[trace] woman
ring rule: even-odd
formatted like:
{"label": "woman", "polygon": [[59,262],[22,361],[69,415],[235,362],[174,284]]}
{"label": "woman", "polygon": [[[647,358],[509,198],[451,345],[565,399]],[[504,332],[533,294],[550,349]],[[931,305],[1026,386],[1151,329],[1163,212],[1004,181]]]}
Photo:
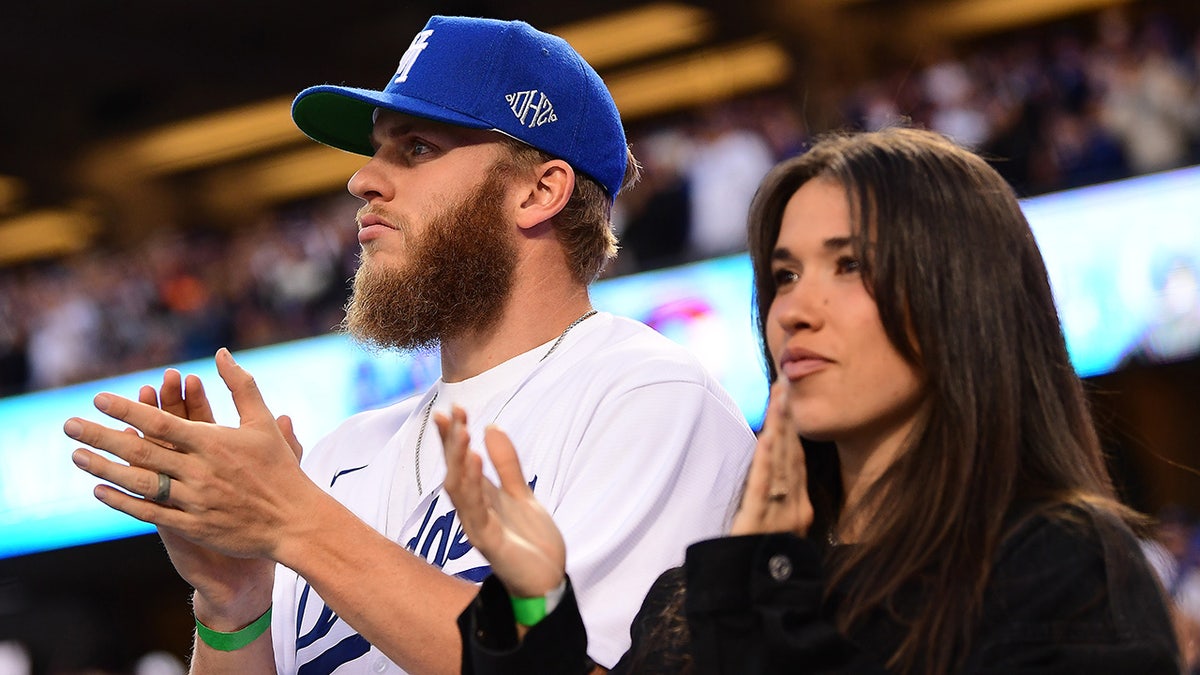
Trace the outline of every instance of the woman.
{"label": "woman", "polygon": [[[984,161],[930,131],[896,130],[824,139],[803,155],[780,164],[766,177],[751,208],[749,242],[754,271],[758,324],[772,386],[769,410],[730,536],[692,545],[683,567],[664,573],[651,589],[631,631],[633,646],[614,670],[624,672],[766,673],[893,672],[1178,673],[1179,661],[1162,595],[1130,530],[1140,517],[1117,503],[1079,382],[1068,359],[1043,261],[1011,188]],[[465,413],[439,420],[450,467],[447,485],[467,534],[489,559],[494,575],[462,617],[465,672],[587,673],[586,638],[566,580],[561,537],[526,488],[512,445],[494,428],[485,440],[502,485],[498,488],[481,475],[481,458],[466,450]],[[507,597],[539,598],[557,587],[565,589],[558,605],[541,621],[537,611],[516,627]]]}

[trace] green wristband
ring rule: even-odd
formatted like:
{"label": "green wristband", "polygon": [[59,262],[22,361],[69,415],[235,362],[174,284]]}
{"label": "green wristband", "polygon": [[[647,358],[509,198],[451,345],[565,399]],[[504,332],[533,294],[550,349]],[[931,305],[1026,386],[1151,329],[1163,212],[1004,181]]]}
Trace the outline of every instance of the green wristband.
{"label": "green wristband", "polygon": [[248,645],[264,633],[269,627],[271,623],[272,608],[268,607],[265,613],[253,622],[241,629],[233,632],[223,632],[212,630],[196,619],[197,634],[200,640],[213,649],[226,652],[238,650]]}
{"label": "green wristband", "polygon": [[530,598],[519,598],[510,595],[510,600],[513,610],[515,621],[522,626],[531,627],[537,624],[556,608],[565,592],[566,584],[566,577],[563,581],[556,587],[543,596]]}
{"label": "green wristband", "polygon": [[546,600],[545,596],[530,598],[519,598],[510,596],[514,617],[517,623],[530,628],[535,625],[547,616]]}

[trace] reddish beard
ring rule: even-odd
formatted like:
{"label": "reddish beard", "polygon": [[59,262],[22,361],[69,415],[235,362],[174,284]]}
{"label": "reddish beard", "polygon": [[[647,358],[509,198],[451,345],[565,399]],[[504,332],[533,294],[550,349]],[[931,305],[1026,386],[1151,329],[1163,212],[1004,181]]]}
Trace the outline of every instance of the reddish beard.
{"label": "reddish beard", "polygon": [[371,261],[369,253],[363,252],[341,328],[367,347],[379,349],[431,350],[445,340],[468,334],[485,332],[499,322],[510,292],[518,255],[503,208],[508,183],[500,172],[493,171],[475,190],[431,219],[421,234],[414,236],[412,249],[401,266],[389,267]]}

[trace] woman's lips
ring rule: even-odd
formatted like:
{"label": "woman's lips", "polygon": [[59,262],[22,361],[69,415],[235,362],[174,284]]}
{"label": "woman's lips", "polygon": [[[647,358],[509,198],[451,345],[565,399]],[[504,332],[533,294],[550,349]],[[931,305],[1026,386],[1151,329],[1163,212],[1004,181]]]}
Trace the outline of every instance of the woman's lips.
{"label": "woman's lips", "polygon": [[824,358],[810,357],[803,357],[794,359],[785,359],[781,365],[781,372],[790,380],[794,381],[802,378],[824,369],[832,363]]}

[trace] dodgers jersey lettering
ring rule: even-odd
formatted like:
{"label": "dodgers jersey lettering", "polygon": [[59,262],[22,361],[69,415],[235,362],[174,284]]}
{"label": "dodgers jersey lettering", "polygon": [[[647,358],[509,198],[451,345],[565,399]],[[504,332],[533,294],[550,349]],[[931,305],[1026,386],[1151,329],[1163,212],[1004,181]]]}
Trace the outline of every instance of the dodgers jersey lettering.
{"label": "dodgers jersey lettering", "polygon": [[[406,548],[445,571],[446,563],[460,558],[474,548],[466,539],[461,525],[457,524],[456,513],[454,509],[434,518],[439,499],[435,497],[429,507],[417,535],[407,542]],[[456,573],[453,575],[473,581],[481,581],[491,567],[485,565]],[[430,558],[431,548],[436,541],[438,548]],[[482,571],[482,576],[473,578]],[[455,533],[451,541],[451,532]]]}
{"label": "dodgers jersey lettering", "polygon": [[[433,494],[416,535],[405,544],[405,548],[447,573],[474,583],[481,583],[491,572],[490,565],[486,564],[462,569],[453,564],[474,550],[457,518],[457,509],[439,510],[438,504],[449,505],[449,498],[440,490]],[[330,633],[340,619],[305,582],[300,595],[296,633],[296,646],[299,653]],[[361,657],[370,650],[371,645],[356,632],[343,638],[336,644],[300,663],[298,672],[307,675],[324,675],[330,673],[339,666]],[[537,476],[529,482],[530,490],[536,490]]]}
{"label": "dodgers jersey lettering", "polygon": [[[400,540],[408,550],[448,574],[476,583],[480,582],[492,571],[486,561],[469,542],[448,496],[440,488],[429,494],[405,525]],[[307,582],[298,579],[300,591],[295,631],[298,673],[305,675],[328,675],[344,664],[360,658],[368,653],[372,646],[333,612]],[[536,477],[531,483],[531,489],[536,483]]]}
{"label": "dodgers jersey lettering", "polygon": [[[301,462],[306,473],[358,517],[391,540],[450,575],[476,583],[490,572],[487,562],[465,537],[454,506],[440,486],[446,470],[439,435],[426,432],[419,463],[414,453],[426,407],[433,399],[435,413],[456,402],[467,410],[472,447],[481,452],[484,427],[495,422],[509,434],[537,498],[559,524],[570,553],[568,565],[589,637],[589,656],[610,668],[628,646],[628,626],[651,583],[664,569],[681,562],[686,544],[721,533],[752,452],[755,440],[739,410],[690,353],[644,325],[603,312],[579,324],[547,359],[550,342],[464,382],[439,382],[423,394],[390,406],[355,415],[307,452]],[[276,571],[272,633],[278,672],[287,675],[359,675],[404,672],[335,613],[296,571],[279,566]],[[416,488],[416,472],[430,490],[421,496]],[[484,473],[494,481],[497,476],[484,455]],[[371,587],[370,571],[362,582]]]}

